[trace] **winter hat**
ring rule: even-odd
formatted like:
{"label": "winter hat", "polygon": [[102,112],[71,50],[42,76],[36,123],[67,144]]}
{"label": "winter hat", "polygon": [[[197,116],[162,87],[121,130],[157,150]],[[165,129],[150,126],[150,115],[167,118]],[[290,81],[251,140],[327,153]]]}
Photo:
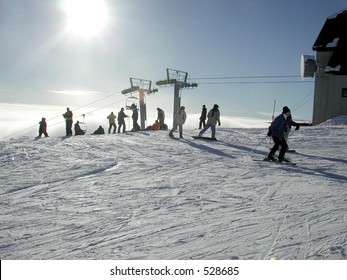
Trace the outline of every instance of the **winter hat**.
{"label": "winter hat", "polygon": [[283,109],[283,113],[287,113],[291,111],[290,110],[287,106],[284,106]]}
{"label": "winter hat", "polygon": [[220,107],[216,104],[215,103],[213,109],[218,109]]}

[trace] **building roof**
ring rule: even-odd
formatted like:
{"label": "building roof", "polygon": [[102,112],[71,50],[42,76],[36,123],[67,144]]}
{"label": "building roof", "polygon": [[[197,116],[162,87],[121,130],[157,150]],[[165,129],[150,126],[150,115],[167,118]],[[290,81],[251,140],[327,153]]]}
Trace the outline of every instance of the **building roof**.
{"label": "building roof", "polygon": [[313,50],[319,52],[333,52],[331,57],[324,71],[328,74],[341,75],[347,75],[347,59],[344,54],[347,48],[347,32],[345,32],[347,24],[347,10],[343,10],[339,12],[329,17],[328,17],[315,42],[313,46]]}

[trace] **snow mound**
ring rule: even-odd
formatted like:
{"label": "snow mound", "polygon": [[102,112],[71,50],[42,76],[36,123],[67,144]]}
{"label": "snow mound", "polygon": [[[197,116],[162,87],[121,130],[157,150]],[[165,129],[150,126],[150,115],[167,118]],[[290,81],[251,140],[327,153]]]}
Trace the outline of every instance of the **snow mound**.
{"label": "snow mound", "polygon": [[347,125],[347,115],[340,115],[342,116],[338,116],[328,120],[327,121],[320,124],[321,126],[332,125]]}

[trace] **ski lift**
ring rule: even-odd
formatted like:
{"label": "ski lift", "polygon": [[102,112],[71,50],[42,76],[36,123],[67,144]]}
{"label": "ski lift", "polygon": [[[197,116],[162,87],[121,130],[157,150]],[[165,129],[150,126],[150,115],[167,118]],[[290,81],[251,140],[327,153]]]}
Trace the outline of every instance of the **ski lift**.
{"label": "ski lift", "polygon": [[83,119],[82,123],[80,120],[79,122],[79,126],[80,128],[84,133],[85,134],[87,130],[87,124],[85,122],[85,114],[83,114],[82,113]]}
{"label": "ski lift", "polygon": [[136,97],[130,96],[132,97],[128,97],[126,100],[126,104],[125,106],[127,110],[133,110],[134,106],[137,108],[138,98]]}

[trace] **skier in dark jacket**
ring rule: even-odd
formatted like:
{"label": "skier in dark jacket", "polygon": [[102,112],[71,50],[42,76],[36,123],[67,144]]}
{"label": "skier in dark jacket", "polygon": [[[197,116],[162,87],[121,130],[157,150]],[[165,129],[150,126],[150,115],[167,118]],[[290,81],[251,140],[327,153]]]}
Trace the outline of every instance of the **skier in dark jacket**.
{"label": "skier in dark jacket", "polygon": [[132,131],[139,131],[140,129],[140,127],[138,123],[138,110],[136,104],[132,104],[131,108],[133,112],[132,116],[133,122],[133,127]]}
{"label": "skier in dark jacket", "polygon": [[124,113],[124,108],[121,108],[121,110],[118,114],[118,133],[120,133],[121,128],[123,125],[123,133],[125,132],[126,128],[125,122],[125,118],[129,116]]}
{"label": "skier in dark jacket", "polygon": [[276,161],[275,157],[274,156],[276,152],[279,148],[281,145],[281,147],[278,159],[279,162],[288,162],[288,160],[284,157],[286,152],[288,148],[288,146],[284,137],[284,133],[285,133],[289,126],[296,126],[296,130],[300,129],[299,128],[299,125],[290,118],[287,117],[291,114],[289,107],[285,106],[284,106],[281,114],[274,119],[269,128],[268,136],[272,136],[273,142],[274,140],[274,145],[269,154],[267,158],[267,160],[272,161]]}
{"label": "skier in dark jacket", "polygon": [[64,119],[65,117],[66,125],[66,136],[72,136],[72,129],[73,119],[73,115],[72,110],[71,112],[69,108],[67,108],[67,112],[63,114]]}
{"label": "skier in dark jacket", "polygon": [[160,125],[160,129],[163,130],[167,129],[167,125],[166,127],[164,120],[165,122],[165,115],[164,111],[160,108],[158,106],[157,110],[158,114],[157,119]]}
{"label": "skier in dark jacket", "polygon": [[202,127],[204,128],[206,124],[207,109],[205,105],[203,105],[201,115],[199,119],[200,120],[199,123],[199,129],[203,128]]}

